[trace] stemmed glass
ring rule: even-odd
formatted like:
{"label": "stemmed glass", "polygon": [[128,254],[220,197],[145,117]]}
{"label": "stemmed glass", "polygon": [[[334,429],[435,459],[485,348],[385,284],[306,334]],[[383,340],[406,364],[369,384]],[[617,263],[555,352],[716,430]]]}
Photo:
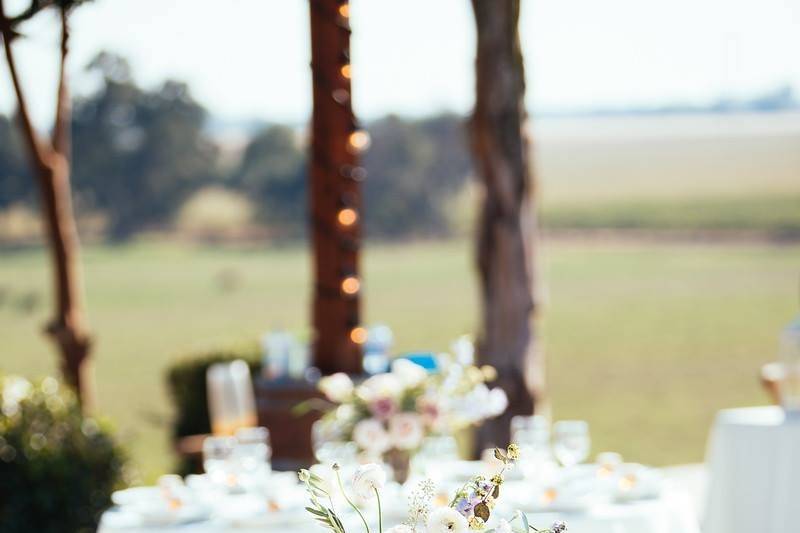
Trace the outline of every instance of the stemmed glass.
{"label": "stemmed glass", "polygon": [[550,434],[550,427],[548,419],[540,414],[532,416],[514,416],[511,421],[511,440],[520,446],[522,453],[520,464],[523,474],[527,478],[537,477],[546,465],[551,461]]}
{"label": "stemmed glass", "polygon": [[312,424],[312,447],[316,458],[319,463],[329,465],[335,462],[344,465],[354,464],[356,461],[356,448],[354,443],[343,441],[339,431],[335,424],[325,420],[318,420]]}
{"label": "stemmed glass", "polygon": [[236,443],[234,451],[234,455],[242,472],[252,475],[261,472],[267,472],[271,470],[270,465],[271,454],[270,439],[270,434],[267,428],[263,427],[251,427],[249,428],[240,428],[236,433]]}
{"label": "stemmed glass", "polygon": [[564,467],[568,468],[581,463],[587,459],[589,455],[591,445],[589,433],[589,427],[587,422],[578,420],[568,420],[555,423],[553,427],[554,434],[553,447],[553,451],[557,459]]}
{"label": "stemmed glass", "polygon": [[202,448],[203,454],[203,465],[205,471],[212,483],[218,486],[223,486],[227,485],[230,477],[233,474],[232,469],[233,452],[236,444],[236,439],[228,436],[210,436],[204,439]]}

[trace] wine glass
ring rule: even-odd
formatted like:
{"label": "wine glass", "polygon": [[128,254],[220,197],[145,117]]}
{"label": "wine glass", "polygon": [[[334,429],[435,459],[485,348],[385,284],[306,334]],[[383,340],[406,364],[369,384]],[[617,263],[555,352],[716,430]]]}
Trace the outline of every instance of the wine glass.
{"label": "wine glass", "polygon": [[319,463],[329,465],[336,462],[342,465],[347,465],[355,463],[357,450],[354,443],[343,441],[340,430],[335,423],[325,420],[318,420],[312,424],[312,445],[316,459]]}
{"label": "wine glass", "polygon": [[202,448],[203,454],[203,463],[204,469],[210,480],[217,485],[225,485],[231,472],[231,464],[233,456],[233,451],[236,444],[236,439],[228,436],[210,436],[204,439]]}
{"label": "wine glass", "polygon": [[553,427],[554,434],[553,447],[553,451],[557,459],[564,467],[568,468],[576,465],[586,460],[589,455],[591,444],[590,445],[589,427],[587,421],[573,420],[568,420],[555,423]]}
{"label": "wine glass", "polygon": [[234,455],[237,461],[239,467],[243,473],[250,475],[258,474],[260,472],[268,472],[270,469],[271,450],[270,443],[270,434],[268,429],[264,427],[249,427],[247,428],[240,428],[236,433],[236,443],[234,451]]}
{"label": "wine glass", "polygon": [[530,478],[538,477],[546,465],[551,462],[552,454],[550,444],[550,427],[548,419],[540,414],[532,416],[514,416],[511,421],[511,432],[512,442],[516,443],[521,449],[521,455],[520,466],[525,478]]}

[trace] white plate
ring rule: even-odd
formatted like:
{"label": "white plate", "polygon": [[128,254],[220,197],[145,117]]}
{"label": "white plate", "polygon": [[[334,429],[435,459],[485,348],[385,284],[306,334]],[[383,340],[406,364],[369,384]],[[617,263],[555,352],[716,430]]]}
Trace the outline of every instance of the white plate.
{"label": "white plate", "polygon": [[161,489],[157,487],[135,487],[113,492],[111,498],[113,503],[120,506],[136,505],[145,502],[150,502],[159,501],[162,497]]}

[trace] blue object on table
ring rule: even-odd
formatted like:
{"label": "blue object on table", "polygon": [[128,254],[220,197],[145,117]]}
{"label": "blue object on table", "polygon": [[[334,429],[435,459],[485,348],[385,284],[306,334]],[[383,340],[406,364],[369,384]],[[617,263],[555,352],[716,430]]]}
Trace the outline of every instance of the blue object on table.
{"label": "blue object on table", "polygon": [[426,369],[430,373],[434,373],[438,372],[439,368],[438,362],[436,358],[436,354],[432,352],[409,352],[398,357],[400,358],[404,358]]}

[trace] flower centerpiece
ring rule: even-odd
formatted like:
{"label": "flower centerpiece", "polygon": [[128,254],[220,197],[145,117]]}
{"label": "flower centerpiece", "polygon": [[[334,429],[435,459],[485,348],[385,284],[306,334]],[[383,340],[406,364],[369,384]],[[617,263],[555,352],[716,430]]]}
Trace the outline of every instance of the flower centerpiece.
{"label": "flower centerpiece", "polygon": [[[524,513],[518,511],[509,520],[501,519],[492,527],[487,529],[490,518],[501,492],[505,472],[519,457],[518,447],[513,444],[506,449],[495,449],[495,457],[504,464],[500,471],[489,479],[479,476],[475,477],[458,490],[448,505],[433,507],[435,488],[430,480],[423,480],[410,495],[408,515],[404,522],[386,529],[386,533],[466,533],[470,531],[482,531],[486,533],[564,533],[567,529],[564,522],[558,521],[545,529],[538,529],[530,525]],[[299,480],[306,485],[310,503],[306,508],[316,521],[334,533],[347,533],[346,525],[335,508],[333,490],[323,478],[307,470],[300,470]],[[386,482],[386,476],[382,466],[375,464],[366,464],[357,468],[352,481],[352,491],[363,500],[375,498],[377,502],[377,533],[384,533],[383,516],[380,493]],[[339,491],[356,516],[366,533],[374,533],[362,511],[347,494],[341,479],[338,465],[334,464],[333,469]]]}
{"label": "flower centerpiece", "polygon": [[487,384],[496,378],[496,371],[490,366],[480,367],[459,365],[442,355],[439,372],[429,374],[423,367],[405,359],[398,359],[393,362],[391,372],[375,375],[356,385],[347,374],[340,373],[322,378],[319,383],[319,389],[330,403],[326,407],[321,423],[325,425],[331,439],[354,442],[362,456],[369,460],[383,460],[392,467],[397,481],[403,483],[407,479],[410,458],[420,447],[425,437],[436,434],[450,434],[470,425],[478,424],[483,420],[501,414],[507,406],[507,397],[501,388],[490,389]]}

